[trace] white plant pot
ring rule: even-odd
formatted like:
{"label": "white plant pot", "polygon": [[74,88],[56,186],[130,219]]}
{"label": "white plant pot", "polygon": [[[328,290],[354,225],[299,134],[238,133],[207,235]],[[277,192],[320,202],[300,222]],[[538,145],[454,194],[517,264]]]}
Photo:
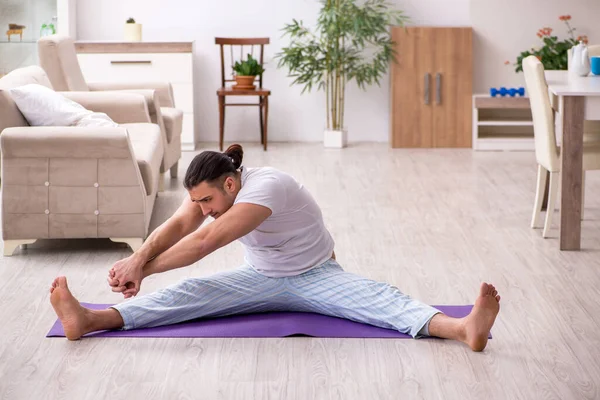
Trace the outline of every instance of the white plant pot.
{"label": "white plant pot", "polygon": [[347,129],[339,130],[327,130],[327,128],[324,132],[324,147],[329,148],[343,148],[347,146]]}
{"label": "white plant pot", "polygon": [[126,23],[124,29],[124,40],[130,42],[138,42],[142,41],[142,24],[138,24]]}

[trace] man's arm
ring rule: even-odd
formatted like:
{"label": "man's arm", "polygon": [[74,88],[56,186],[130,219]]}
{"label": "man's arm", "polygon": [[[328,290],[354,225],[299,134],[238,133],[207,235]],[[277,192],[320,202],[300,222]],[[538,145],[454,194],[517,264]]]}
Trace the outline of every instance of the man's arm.
{"label": "man's arm", "polygon": [[168,219],[151,233],[142,246],[135,254],[146,262],[154,257],[170,248],[183,238],[199,228],[205,220],[207,216],[204,216],[200,207],[189,199],[189,197],[185,197],[182,203],[176,212]]}
{"label": "man's arm", "polygon": [[211,253],[252,231],[271,215],[271,209],[255,204],[241,203],[233,206],[219,218],[195,232],[190,234],[146,264],[143,274],[144,277],[154,274],[190,265]]}
{"label": "man's arm", "polygon": [[[185,236],[198,229],[204,221],[205,217],[202,212],[201,207],[196,204],[186,197],[175,214],[166,221],[151,234],[140,249],[127,258],[117,261],[109,271],[108,282],[114,292],[120,292],[125,294],[126,288],[136,288],[135,294],[139,289],[140,284],[143,277],[143,271],[148,261],[171,247]],[[126,298],[132,296],[129,293]]]}

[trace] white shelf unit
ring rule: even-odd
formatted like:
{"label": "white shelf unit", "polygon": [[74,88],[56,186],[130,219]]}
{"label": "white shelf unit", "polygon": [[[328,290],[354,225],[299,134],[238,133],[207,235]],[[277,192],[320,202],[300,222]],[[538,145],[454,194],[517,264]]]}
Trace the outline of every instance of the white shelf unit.
{"label": "white shelf unit", "polygon": [[534,151],[533,125],[530,106],[528,97],[493,97],[483,94],[475,94],[473,98],[473,149],[483,151]]}
{"label": "white shelf unit", "polygon": [[[0,19],[6,22],[14,23],[25,26],[22,39],[19,35],[12,35],[10,42],[5,32],[8,26],[4,22],[0,28],[0,78],[15,69],[31,65],[39,65],[38,59],[37,42],[40,37],[42,24],[52,22],[56,24],[57,33],[76,37],[75,23],[76,11],[76,0],[45,0],[8,2],[0,0]],[[57,18],[53,21],[53,17]]]}

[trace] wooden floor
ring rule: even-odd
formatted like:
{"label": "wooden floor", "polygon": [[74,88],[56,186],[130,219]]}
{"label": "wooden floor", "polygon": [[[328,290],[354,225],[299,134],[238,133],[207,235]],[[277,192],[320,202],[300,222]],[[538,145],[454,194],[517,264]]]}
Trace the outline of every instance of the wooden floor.
{"label": "wooden floor", "polygon": [[[472,304],[481,280],[494,283],[502,296],[501,311],[487,349],[482,353],[473,353],[460,343],[439,340],[349,339],[292,338],[274,339],[91,339],[74,342],[44,337],[55,320],[47,290],[57,275],[67,275],[72,292],[81,301],[104,303],[121,301],[107,286],[106,275],[111,264],[131,253],[123,246],[106,241],[41,241],[0,262],[0,398],[7,399],[440,399],[600,399],[600,175],[588,174],[581,252],[559,252],[556,226],[550,239],[542,240],[540,231],[528,228],[534,196],[536,166],[532,152],[499,153],[464,150],[390,150],[387,145],[360,144],[343,150],[327,150],[316,144],[271,144],[266,154],[256,145],[248,145],[244,161],[247,166],[272,165],[293,174],[310,189],[322,207],[326,221],[336,241],[336,255],[346,270],[394,284],[405,292],[431,304]],[[242,257],[241,245],[236,242],[192,266],[150,278],[141,285],[144,294],[189,276],[204,276],[239,265]],[[193,154],[185,152],[179,179],[171,182],[157,200],[151,229],[173,212],[185,194],[180,181]]]}

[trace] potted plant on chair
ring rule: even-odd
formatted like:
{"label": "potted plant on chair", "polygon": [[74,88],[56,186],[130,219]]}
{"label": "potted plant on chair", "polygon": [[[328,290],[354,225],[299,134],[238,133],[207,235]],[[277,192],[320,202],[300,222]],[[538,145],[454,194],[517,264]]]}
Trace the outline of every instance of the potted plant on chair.
{"label": "potted plant on chair", "polygon": [[378,84],[380,79],[386,72],[390,61],[395,57],[389,28],[393,25],[403,26],[408,19],[402,11],[396,10],[385,0],[322,0],[323,4],[314,30],[308,30],[301,21],[294,20],[283,28],[284,35],[290,35],[291,43],[275,56],[279,59],[278,67],[288,67],[289,76],[295,78],[292,84],[304,85],[303,93],[315,87],[326,92],[326,106],[327,122],[324,134],[324,147],[345,147],[347,132],[344,122],[346,91],[346,83],[354,80],[360,89],[365,90],[367,85]]}
{"label": "potted plant on chair", "polygon": [[257,76],[262,75],[265,70],[262,65],[259,64],[257,60],[253,58],[251,54],[248,54],[248,60],[236,61],[233,67],[235,74],[236,85],[233,86],[233,89],[240,90],[255,90],[255,85],[253,84]]}

